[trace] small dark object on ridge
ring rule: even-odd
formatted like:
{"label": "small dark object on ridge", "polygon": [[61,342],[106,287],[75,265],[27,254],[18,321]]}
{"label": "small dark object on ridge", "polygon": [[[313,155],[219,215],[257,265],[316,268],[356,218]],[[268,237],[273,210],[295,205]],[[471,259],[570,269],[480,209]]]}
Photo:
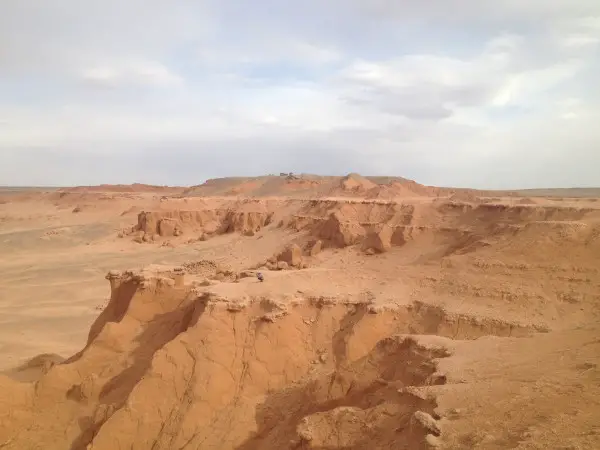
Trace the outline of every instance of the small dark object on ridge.
{"label": "small dark object on ridge", "polygon": [[262,273],[258,272],[257,275],[258,280],[261,282],[265,281],[264,280],[264,278],[262,274]]}

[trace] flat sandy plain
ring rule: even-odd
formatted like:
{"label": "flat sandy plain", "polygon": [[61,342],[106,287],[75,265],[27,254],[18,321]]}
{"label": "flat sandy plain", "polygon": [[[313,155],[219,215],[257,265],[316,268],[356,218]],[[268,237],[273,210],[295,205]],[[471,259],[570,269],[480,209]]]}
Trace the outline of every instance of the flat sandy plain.
{"label": "flat sandy plain", "polygon": [[347,177],[278,176],[213,180],[187,189],[140,185],[86,187],[63,189],[0,189],[0,371],[0,449],[428,449],[600,449],[600,200],[600,190],[533,190],[513,193],[433,188],[400,178],[365,178],[354,174]]}

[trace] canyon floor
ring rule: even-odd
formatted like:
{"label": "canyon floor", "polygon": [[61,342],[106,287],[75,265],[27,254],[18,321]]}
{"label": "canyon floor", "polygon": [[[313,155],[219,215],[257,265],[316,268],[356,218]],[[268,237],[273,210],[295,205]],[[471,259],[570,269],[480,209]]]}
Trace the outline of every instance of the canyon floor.
{"label": "canyon floor", "polygon": [[142,185],[39,189],[0,189],[0,448],[20,450],[207,449],[600,449],[600,189],[500,192],[428,187],[402,178],[298,176],[283,174],[277,176],[210,180],[199,187],[175,188]]}

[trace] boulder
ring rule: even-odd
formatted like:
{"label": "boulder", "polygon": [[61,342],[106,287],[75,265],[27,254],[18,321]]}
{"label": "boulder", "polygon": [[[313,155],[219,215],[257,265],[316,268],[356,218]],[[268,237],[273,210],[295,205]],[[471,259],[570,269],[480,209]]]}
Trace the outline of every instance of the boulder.
{"label": "boulder", "polygon": [[298,267],[302,264],[302,249],[296,244],[292,244],[281,253],[278,257],[278,261],[282,261],[285,262],[291,266]]}
{"label": "boulder", "polygon": [[429,414],[425,412],[421,411],[416,411],[413,415],[411,419],[411,426],[418,429],[426,434],[432,434],[435,436],[440,436],[441,432],[439,425],[435,419]]}
{"label": "boulder", "polygon": [[321,252],[323,247],[323,243],[321,240],[317,240],[311,247],[309,251],[310,256],[315,256]]}

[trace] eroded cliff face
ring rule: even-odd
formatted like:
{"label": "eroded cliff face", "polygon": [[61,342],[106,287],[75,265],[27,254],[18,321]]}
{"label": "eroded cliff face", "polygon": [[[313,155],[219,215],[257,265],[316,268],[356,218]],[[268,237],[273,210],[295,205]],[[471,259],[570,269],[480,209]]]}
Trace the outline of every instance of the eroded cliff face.
{"label": "eroded cliff face", "polygon": [[[444,201],[402,203],[387,201],[327,200],[244,203],[203,210],[165,210],[141,213],[135,232],[145,236],[238,233],[249,237],[232,236],[232,246],[253,241],[263,252],[265,263],[230,270],[206,259],[178,267],[152,267],[138,271],[110,272],[111,300],[91,327],[84,349],[64,361],[54,355],[41,355],[18,372],[32,382],[19,382],[0,376],[0,447],[10,449],[268,449],[296,448],[341,449],[435,448],[445,438],[437,394],[452,375],[440,370],[459,341],[474,342],[487,352],[497,351],[483,336],[522,337],[550,331],[537,323],[591,322],[597,313],[599,268],[596,263],[600,243],[599,210],[528,205],[508,205]],[[265,284],[257,284],[256,272],[268,268],[295,270],[267,273]],[[570,364],[578,370],[592,371],[595,363],[586,361]],[[270,233],[278,234],[267,251],[264,244]],[[514,371],[513,393],[519,394],[518,373]],[[485,443],[486,435],[472,440]]]}
{"label": "eroded cliff face", "polygon": [[227,298],[214,293],[211,286],[190,267],[108,273],[112,299],[91,327],[86,348],[64,362],[51,365],[34,384],[22,384],[0,377],[3,412],[0,423],[0,440],[7,449],[45,448],[50,449],[171,449],[175,448],[264,449],[299,448],[388,448],[394,441],[397,448],[425,448],[440,431],[435,419],[435,399],[419,389],[445,383],[445,375],[437,372],[436,361],[449,355],[442,340],[426,343],[404,333],[441,335],[459,339],[470,339],[485,335],[523,336],[537,330],[534,326],[448,313],[440,308],[417,302],[406,306],[376,304],[369,298],[350,300],[331,297],[298,297],[286,303],[266,297]]}
{"label": "eroded cliff face", "polygon": [[[517,204],[513,205],[448,201],[406,202],[376,200],[330,200],[321,199],[309,201],[299,200],[277,201],[253,200],[232,203],[219,208],[195,210],[162,210],[139,213],[137,225],[126,232],[139,242],[188,243],[226,233],[236,233],[251,236],[277,228],[293,233],[292,239],[304,248],[320,239],[322,248],[343,248],[356,246],[369,254],[384,253],[408,243],[433,242],[447,248],[447,254],[464,254],[495,243],[503,245],[505,250],[535,253],[532,248],[536,240],[543,238],[546,252],[559,251],[569,245],[599,245],[596,237],[600,232],[600,214],[596,209]],[[305,248],[305,255],[310,257],[311,249]]]}
{"label": "eroded cliff face", "polygon": [[234,232],[249,234],[254,233],[270,223],[272,213],[265,211],[247,211],[216,209],[205,209],[207,210],[185,211],[181,210],[146,212],[141,212],[138,216],[138,224],[134,231],[138,231],[150,235],[157,235],[161,237],[177,236],[187,231],[203,231],[210,234],[216,234]]}

